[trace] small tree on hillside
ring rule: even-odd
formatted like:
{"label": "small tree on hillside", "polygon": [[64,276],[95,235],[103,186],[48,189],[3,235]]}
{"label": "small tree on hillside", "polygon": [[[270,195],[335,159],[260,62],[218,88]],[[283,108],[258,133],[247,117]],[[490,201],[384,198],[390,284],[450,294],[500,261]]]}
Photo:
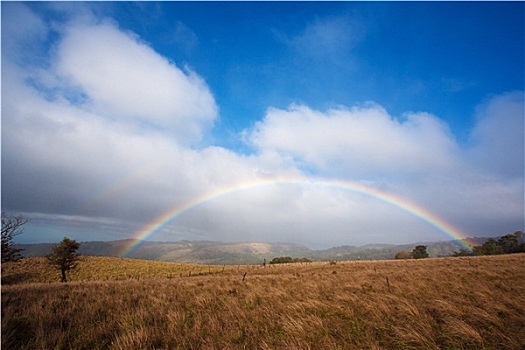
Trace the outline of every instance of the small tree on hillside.
{"label": "small tree on hillside", "polygon": [[426,248],[427,250],[427,246],[423,245],[417,245],[412,252],[412,255],[414,259],[428,258],[429,255],[428,254]]}
{"label": "small tree on hillside", "polygon": [[507,254],[516,253],[520,252],[520,244],[518,243],[520,238],[521,238],[522,232],[518,231],[513,234],[508,234],[501,237],[499,239],[497,243],[501,248],[503,252],[503,253]]}
{"label": "small tree on hillside", "polygon": [[52,253],[48,254],[46,257],[50,263],[52,265],[61,271],[61,282],[67,282],[66,275],[66,271],[68,271],[75,268],[77,265],[78,258],[80,254],[77,251],[80,245],[79,243],[74,240],[69,239],[68,237],[64,237],[62,241],[52,249]]}
{"label": "small tree on hillside", "polygon": [[24,232],[21,227],[28,222],[28,219],[22,215],[18,215],[6,214],[5,212],[1,212],[1,220],[2,224],[1,231],[1,262],[14,261],[18,261],[21,257],[21,253],[22,249],[18,249],[13,247],[14,241],[14,237]]}
{"label": "small tree on hillside", "polygon": [[504,252],[502,247],[498,242],[497,240],[493,238],[489,238],[483,243],[481,247],[482,253],[484,255],[494,255],[503,254]]}

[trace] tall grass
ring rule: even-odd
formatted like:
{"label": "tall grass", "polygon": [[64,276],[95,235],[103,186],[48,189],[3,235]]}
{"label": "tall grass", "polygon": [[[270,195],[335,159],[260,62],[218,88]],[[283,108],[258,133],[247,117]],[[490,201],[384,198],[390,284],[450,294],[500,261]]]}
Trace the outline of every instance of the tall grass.
{"label": "tall grass", "polygon": [[71,283],[18,283],[2,286],[2,348],[9,349],[525,349],[525,254],[507,256],[391,261],[320,263],[265,267],[256,266],[214,267],[218,270],[199,275],[186,273],[169,278],[161,265],[152,262],[150,267],[132,267],[133,263],[143,266],[149,262],[108,259],[118,271],[118,264],[123,263],[132,271],[149,271],[150,275],[143,274],[141,279],[115,280],[89,280],[86,276]]}

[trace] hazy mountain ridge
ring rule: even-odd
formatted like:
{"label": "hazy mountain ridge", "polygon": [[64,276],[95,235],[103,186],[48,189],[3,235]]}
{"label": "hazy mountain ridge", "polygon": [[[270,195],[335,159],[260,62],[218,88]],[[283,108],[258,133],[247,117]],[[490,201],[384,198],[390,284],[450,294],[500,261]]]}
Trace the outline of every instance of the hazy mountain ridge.
{"label": "hazy mountain ridge", "polygon": [[[305,257],[314,261],[337,260],[368,260],[393,259],[396,253],[400,251],[411,251],[416,245],[421,244],[427,245],[427,251],[431,257],[448,256],[463,247],[459,241],[423,242],[399,245],[387,244],[370,244],[358,247],[347,245],[318,250],[313,250],[301,244],[289,243],[267,243],[253,242],[231,243],[208,241],[188,241],[166,242],[140,241],[131,239],[111,241],[95,241],[81,242],[79,251],[82,255],[103,256],[120,256],[128,247],[136,245],[136,248],[129,252],[127,257],[141,259],[191,263],[214,264],[255,264],[262,263],[265,258],[268,262],[275,257],[286,256],[301,258]],[[23,256],[42,256],[50,252],[55,243],[40,243],[38,244],[19,244],[15,246],[22,249]],[[480,237],[466,239],[471,245],[480,245],[488,238]]]}

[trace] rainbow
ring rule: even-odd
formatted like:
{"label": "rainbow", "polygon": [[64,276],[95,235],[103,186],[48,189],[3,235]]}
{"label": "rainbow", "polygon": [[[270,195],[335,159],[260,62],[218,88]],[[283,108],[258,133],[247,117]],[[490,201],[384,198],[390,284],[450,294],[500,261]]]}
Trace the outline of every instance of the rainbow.
{"label": "rainbow", "polygon": [[403,199],[358,182],[339,180],[333,180],[302,178],[299,177],[295,178],[280,178],[262,179],[246,183],[238,183],[227,186],[211,192],[205,193],[170,210],[157,217],[134,234],[133,242],[122,250],[119,255],[125,257],[145,240],[152,236],[161,228],[169,222],[174,220],[188,211],[193,209],[203,204],[231,194],[260,187],[275,185],[301,185],[322,186],[342,189],[359,193],[370,196],[399,208],[420,219],[446,234],[454,240],[458,240],[464,248],[469,249],[469,245],[465,240],[465,235],[456,228],[423,208]]}

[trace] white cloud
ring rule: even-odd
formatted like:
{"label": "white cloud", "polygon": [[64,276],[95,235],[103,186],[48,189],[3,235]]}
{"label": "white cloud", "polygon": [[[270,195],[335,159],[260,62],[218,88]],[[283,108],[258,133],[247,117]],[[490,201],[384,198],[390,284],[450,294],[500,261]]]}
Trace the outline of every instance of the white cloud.
{"label": "white cloud", "polygon": [[169,39],[182,49],[187,52],[192,52],[199,44],[199,40],[196,34],[186,25],[180,21],[176,21],[174,31],[172,37]]}
{"label": "white cloud", "polygon": [[87,96],[82,97],[87,100],[83,108],[90,108],[93,112],[117,119],[134,119],[139,121],[143,127],[152,126],[159,129],[168,129],[182,142],[198,142],[202,136],[211,126],[217,115],[217,107],[213,97],[203,79],[190,70],[183,71],[174,64],[158,54],[133,34],[123,32],[111,24],[102,23],[94,25],[75,24],[68,26],[58,47],[56,67],[59,76],[65,78],[69,85],[77,88]]}
{"label": "white cloud", "polygon": [[479,168],[485,171],[503,176],[523,177],[524,167],[524,118],[525,114],[524,105],[524,95],[523,90],[505,94],[499,96],[495,96],[479,107],[477,113],[477,123],[471,134],[471,140],[472,146],[468,154],[474,164]]}
{"label": "white cloud", "polygon": [[[20,62],[29,62],[41,59],[41,45],[48,35],[48,30],[46,24],[23,4],[15,2],[2,4],[2,29],[4,33],[2,36],[2,55],[4,59],[16,60]],[[22,56],[21,51],[23,47],[26,54]]]}
{"label": "white cloud", "polygon": [[[184,163],[192,151],[181,147],[198,141],[211,126],[217,115],[217,109],[212,95],[202,78],[193,72],[183,72],[173,63],[169,62],[132,34],[123,32],[110,23],[94,24],[89,14],[84,13],[81,20],[73,21],[58,32],[57,47],[48,48],[46,60],[53,63],[50,68],[38,62],[32,64],[17,57],[31,57],[33,50],[23,45],[13,46],[14,52],[3,52],[2,159],[3,204],[17,210],[73,215],[83,215],[82,210],[87,210],[89,215],[110,215],[138,219],[150,216],[165,208],[166,202],[185,193],[186,179]],[[30,40],[43,41],[51,29],[24,5],[13,5],[13,11],[23,14],[25,30],[5,24],[4,30],[22,43]],[[122,187],[120,183],[130,183],[128,188]]]}
{"label": "white cloud", "polygon": [[347,57],[349,53],[362,39],[365,33],[365,29],[363,23],[356,18],[348,15],[342,15],[318,19],[306,26],[303,32],[290,40],[289,42],[292,48],[299,54],[310,59],[317,59],[328,60],[332,62]]}
{"label": "white cloud", "polygon": [[264,119],[255,126],[250,138],[252,142],[262,150],[274,150],[290,156],[307,165],[320,170],[325,174],[345,176],[354,178],[359,177],[375,176],[382,173],[393,175],[427,172],[450,167],[452,160],[449,155],[456,152],[456,146],[446,126],[436,117],[423,113],[408,114],[404,121],[395,120],[380,106],[372,104],[362,107],[342,108],[335,110],[329,110],[325,113],[313,110],[305,106],[292,106],[287,110],[269,109]]}
{"label": "white cloud", "polygon": [[[471,135],[477,142],[473,148],[462,146],[455,141],[446,125],[436,117],[425,113],[408,113],[402,121],[393,117],[380,106],[373,104],[350,108],[344,107],[324,112],[313,110],[306,106],[292,106],[286,110],[270,108],[263,120],[256,124],[249,137],[262,154],[271,151],[318,175],[348,179],[370,180],[378,184],[384,184],[388,193],[406,199],[447,220],[470,235],[486,235],[497,227],[511,231],[523,226],[523,99],[521,93],[493,97],[479,110],[480,118]],[[370,220],[372,214],[362,214]]]}

